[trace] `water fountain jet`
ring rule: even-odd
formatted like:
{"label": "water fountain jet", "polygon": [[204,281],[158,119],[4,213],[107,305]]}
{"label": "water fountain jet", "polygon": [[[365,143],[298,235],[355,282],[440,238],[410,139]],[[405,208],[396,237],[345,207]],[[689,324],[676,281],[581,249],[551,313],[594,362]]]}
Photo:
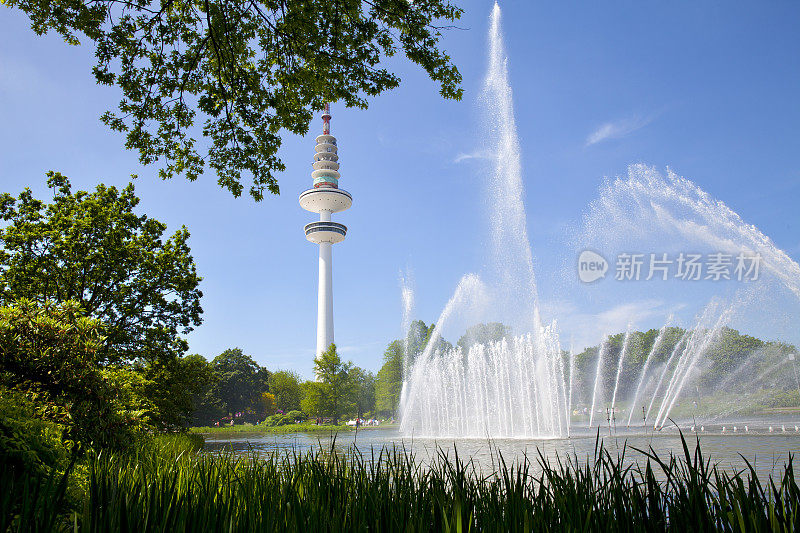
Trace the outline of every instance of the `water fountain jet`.
{"label": "water fountain jet", "polygon": [[[490,206],[492,268],[486,277],[490,282],[486,288],[497,307],[492,312],[520,327],[525,334],[509,339],[457,348],[447,353],[432,353],[436,339],[431,339],[423,354],[417,358],[409,372],[409,382],[401,402],[401,432],[437,436],[471,436],[548,437],[569,435],[569,405],[563,357],[555,325],[542,325],[539,312],[532,253],[528,238],[519,142],[514,116],[512,95],[500,25],[500,7],[495,3],[490,18],[489,41],[489,61],[482,98],[485,109],[485,130],[491,134],[493,170],[487,193]],[[434,328],[434,337],[441,334],[443,324],[452,313],[459,314],[469,302],[459,296],[464,279]]]}

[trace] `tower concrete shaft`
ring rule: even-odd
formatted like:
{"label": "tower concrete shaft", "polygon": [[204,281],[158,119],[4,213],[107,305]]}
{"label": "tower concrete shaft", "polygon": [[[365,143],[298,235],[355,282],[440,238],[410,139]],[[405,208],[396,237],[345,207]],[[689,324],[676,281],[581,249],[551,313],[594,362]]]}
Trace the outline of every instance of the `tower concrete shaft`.
{"label": "tower concrete shaft", "polygon": [[338,152],[336,138],[330,135],[330,108],[327,104],[323,113],[323,134],[317,137],[312,175],[314,188],[304,191],[299,198],[300,206],[307,211],[319,213],[319,221],[308,224],[304,227],[307,240],[319,245],[318,311],[317,316],[317,337],[316,356],[319,357],[334,341],[332,275],[332,245],[344,240],[347,230],[346,226],[332,221],[331,214],[348,209],[352,204],[352,198],[350,194],[338,188],[339,173]]}
{"label": "tower concrete shaft", "polygon": [[333,302],[332,277],[332,244],[328,242],[319,243],[319,267],[318,290],[317,336],[316,354],[318,358],[334,341]]}

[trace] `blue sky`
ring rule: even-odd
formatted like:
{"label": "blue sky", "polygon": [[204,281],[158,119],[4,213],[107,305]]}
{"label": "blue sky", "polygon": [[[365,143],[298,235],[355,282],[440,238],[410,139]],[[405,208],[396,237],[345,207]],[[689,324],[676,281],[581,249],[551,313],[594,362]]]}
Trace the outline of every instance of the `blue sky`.
{"label": "blue sky", "polygon": [[[574,312],[563,297],[563,270],[575,252],[567,242],[605,178],[625,173],[629,164],[643,163],[684,175],[760,229],[796,261],[800,258],[797,206],[800,199],[800,32],[800,4],[793,2],[584,2],[507,2],[500,5],[524,169],[526,208],[542,302],[553,314]],[[202,280],[204,323],[189,338],[192,351],[211,357],[238,345],[266,367],[293,369],[310,378],[315,344],[317,248],[303,239],[302,226],[314,218],[297,205],[297,195],[309,186],[313,140],[321,128],[319,119],[305,138],[287,135],[280,153],[288,169],[280,178],[281,194],[257,204],[245,197],[234,199],[208,174],[193,184],[179,178],[165,183],[156,177],[157,167],[141,168],[134,153],[124,151],[124,138],[106,129],[97,118],[117,102],[116,90],[92,83],[93,49],[65,46],[56,36],[36,37],[19,11],[3,8],[0,23],[0,191],[16,193],[27,185],[44,197],[44,173],[52,168],[69,176],[77,188],[92,188],[99,182],[123,186],[134,172],[141,211],[167,223],[172,230],[185,223],[192,234],[191,245]],[[464,76],[464,101],[443,101],[420,68],[392,59],[404,82],[399,89],[376,98],[367,112],[332,106],[332,133],[338,137],[343,187],[354,195],[354,207],[334,218],[350,227],[346,242],[334,246],[334,293],[336,340],[344,356],[363,367],[377,371],[386,343],[401,335],[400,269],[410,269],[415,283],[417,318],[434,322],[464,272],[480,271],[486,264],[485,168],[473,157],[485,151],[476,104],[486,66],[486,31],[491,2],[465,2],[461,29],[446,32],[443,43]],[[579,311],[597,316],[617,309],[621,301],[594,301]],[[707,295],[687,293],[680,297],[699,305]],[[650,302],[645,293],[627,303]]]}

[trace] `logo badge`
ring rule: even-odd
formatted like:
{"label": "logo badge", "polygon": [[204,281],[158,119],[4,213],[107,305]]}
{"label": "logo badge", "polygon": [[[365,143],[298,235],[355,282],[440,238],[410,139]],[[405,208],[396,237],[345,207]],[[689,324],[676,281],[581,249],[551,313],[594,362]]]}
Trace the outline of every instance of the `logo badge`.
{"label": "logo badge", "polygon": [[581,282],[587,283],[591,283],[605,277],[605,275],[608,270],[608,263],[603,256],[591,250],[584,250],[580,255],[578,259],[578,276]]}

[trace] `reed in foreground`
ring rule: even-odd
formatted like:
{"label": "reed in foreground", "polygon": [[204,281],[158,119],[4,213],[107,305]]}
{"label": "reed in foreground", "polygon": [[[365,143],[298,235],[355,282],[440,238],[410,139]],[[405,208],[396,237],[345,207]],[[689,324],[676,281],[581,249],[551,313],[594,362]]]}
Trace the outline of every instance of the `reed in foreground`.
{"label": "reed in foreground", "polygon": [[[37,522],[61,531],[107,532],[111,531],[228,532],[279,531],[532,531],[794,531],[800,529],[800,496],[790,456],[779,479],[759,480],[752,468],[736,473],[722,470],[703,457],[699,447],[692,453],[684,441],[684,454],[661,459],[653,450],[646,450],[642,463],[625,467],[624,456],[613,456],[598,443],[593,457],[579,463],[574,456],[548,462],[542,455],[508,464],[498,455],[496,471],[486,476],[470,461],[443,451],[424,465],[402,449],[388,449],[365,456],[354,450],[347,454],[320,451],[235,455],[217,455],[175,450],[168,452],[150,449],[135,455],[99,455],[90,463],[88,489],[78,509],[65,513],[51,503],[40,508]],[[4,526],[13,531],[28,529],[23,521],[32,517],[18,515]],[[25,487],[34,499],[58,487]],[[41,514],[61,512],[57,521]],[[37,503],[28,501],[26,510]]]}

